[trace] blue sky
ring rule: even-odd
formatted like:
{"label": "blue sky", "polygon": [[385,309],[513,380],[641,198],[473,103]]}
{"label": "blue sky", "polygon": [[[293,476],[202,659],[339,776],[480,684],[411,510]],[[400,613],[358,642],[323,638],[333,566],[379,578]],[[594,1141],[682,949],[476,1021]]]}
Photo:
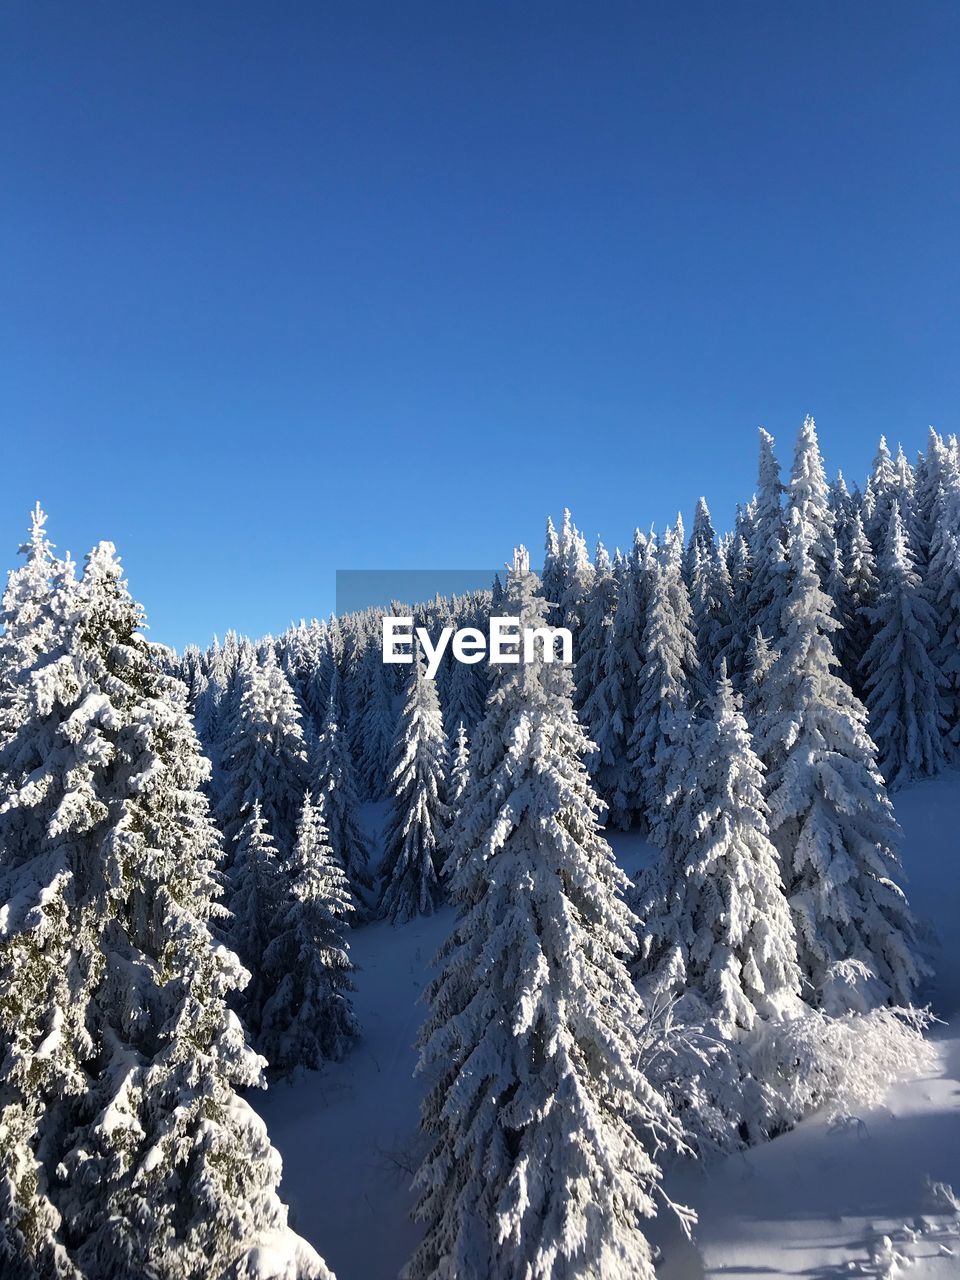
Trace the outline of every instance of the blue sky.
{"label": "blue sky", "polygon": [[55,540],[78,555],[101,536],[116,541],[157,638],[178,645],[234,626],[255,634],[333,607],[335,569],[499,565],[521,538],[540,550],[545,515],[569,504],[587,534],[626,544],[633,525],[661,524],[704,492],[721,527],[754,485],[757,424],[774,431],[784,455],[805,412],[815,413],[830,466],[861,476],[882,430],[915,452],[931,424],[958,431],[958,228],[960,217],[960,7],[950,3],[496,3],[221,3],[11,2],[0,9],[0,544],[10,565],[32,501],[44,501]]}

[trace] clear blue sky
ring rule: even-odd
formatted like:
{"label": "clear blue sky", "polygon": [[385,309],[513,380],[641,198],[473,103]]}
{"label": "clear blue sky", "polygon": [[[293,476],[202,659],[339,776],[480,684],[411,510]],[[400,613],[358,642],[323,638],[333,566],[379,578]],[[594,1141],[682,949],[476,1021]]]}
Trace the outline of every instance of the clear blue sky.
{"label": "clear blue sky", "polygon": [[0,11],[0,540],[9,566],[34,498],[48,506],[54,539],[78,555],[101,536],[116,541],[157,638],[179,645],[233,625],[255,634],[333,607],[335,569],[498,565],[521,538],[540,551],[545,514],[568,503],[587,534],[626,544],[634,524],[661,524],[704,492],[721,528],[754,485],[757,424],[774,431],[784,454],[805,412],[815,412],[830,466],[861,476],[882,430],[916,451],[929,424],[959,430],[960,5],[943,2],[644,3],[468,0],[386,3],[9,0]]}

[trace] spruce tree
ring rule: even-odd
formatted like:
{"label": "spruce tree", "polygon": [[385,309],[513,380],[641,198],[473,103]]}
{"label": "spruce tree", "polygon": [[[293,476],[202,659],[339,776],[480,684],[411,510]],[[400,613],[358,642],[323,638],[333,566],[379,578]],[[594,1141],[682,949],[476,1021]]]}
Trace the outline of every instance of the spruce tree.
{"label": "spruce tree", "polygon": [[331,849],[345,872],[354,897],[356,913],[365,914],[373,882],[369,864],[370,852],[369,845],[358,819],[360,805],[348,740],[339,723],[339,680],[334,676],[329,696],[326,716],[316,749],[315,790],[317,805]]}
{"label": "spruce tree", "polygon": [[758,485],[753,519],[750,549],[751,576],[746,609],[747,633],[752,636],[757,627],[776,645],[780,633],[782,608],[787,590],[784,516],[782,506],[783,485],[781,481],[779,465],[773,451],[774,438],[761,428]]}
{"label": "spruce tree", "polygon": [[643,636],[645,631],[649,589],[652,576],[652,559],[646,538],[636,529],[633,547],[628,557],[616,559],[614,568],[617,581],[617,605],[615,615],[611,658],[616,673],[610,675],[611,684],[620,688],[619,718],[609,719],[606,741],[613,762],[600,765],[597,784],[608,807],[608,823],[617,829],[627,830],[642,812],[643,804],[641,782],[629,760],[629,745],[633,731],[643,669]]}
{"label": "spruce tree", "polygon": [[[403,1274],[406,1280],[511,1280],[518,1276],[564,1277],[625,1276],[653,1280],[653,1262],[641,1222],[654,1214],[660,1149],[677,1141],[677,1129],[665,1104],[639,1070],[641,1010],[625,962],[633,946],[634,919],[620,896],[627,883],[597,825],[598,802],[583,762],[590,746],[573,710],[571,673],[560,663],[544,663],[539,653],[532,662],[500,667],[475,744],[476,773],[457,828],[457,866],[453,887],[461,915],[440,957],[443,969],[428,990],[429,1013],[421,1035],[420,1068],[432,1079],[420,1121],[430,1147],[416,1177],[425,1236]],[[507,582],[508,611],[526,626],[544,626],[547,607],[521,548]]]}
{"label": "spruce tree", "polygon": [[769,838],[762,769],[724,667],[706,714],[690,728],[693,768],[670,780],[665,818],[664,856],[640,877],[633,906],[642,923],[637,970],[641,978],[641,993],[649,991],[653,1004],[693,991],[700,997],[724,1037],[753,1029],[758,1020],[781,1019],[798,1011],[800,981],[795,934],[780,875],[777,853]]}
{"label": "spruce tree", "polygon": [[955,761],[960,755],[960,467],[955,457],[943,449],[940,461],[940,485],[932,517],[928,589],[936,609],[938,628],[938,642],[935,658],[942,680],[948,753]]}
{"label": "spruce tree", "polygon": [[796,444],[793,467],[788,488],[788,504],[791,511],[796,511],[806,526],[811,558],[819,576],[822,588],[826,591],[836,568],[836,554],[835,519],[830,507],[830,495],[813,417],[808,416],[801,427]]}
{"label": "spruce tree", "polygon": [[25,563],[10,573],[3,599],[3,633],[0,637],[0,744],[13,733],[27,714],[28,690],[22,674],[31,668],[38,655],[50,652],[57,642],[63,625],[52,607],[52,600],[57,588],[72,581],[74,570],[71,561],[57,559],[46,532],[47,517],[38,502],[32,512],[29,539],[19,549]]}
{"label": "spruce tree", "polygon": [[936,774],[944,765],[943,737],[945,726],[941,676],[931,655],[936,652],[937,618],[928,592],[917,571],[896,501],[891,504],[887,534],[878,566],[880,590],[878,602],[867,614],[875,632],[864,658],[866,700],[870,715],[870,730],[878,748],[880,769],[889,787],[911,780]]}
{"label": "spruce tree", "polygon": [[353,909],[349,883],[330,846],[321,813],[307,793],[301,814],[296,845],[283,867],[286,891],[283,905],[273,921],[273,936],[263,953],[262,963],[270,993],[262,1006],[257,1046],[277,1072],[288,1075],[302,1068],[317,1069],[327,1060],[340,1060],[360,1031],[348,994],[353,988],[346,933],[348,918]]}
{"label": "spruce tree", "polygon": [[469,741],[464,723],[461,721],[458,727],[451,756],[447,797],[447,805],[453,818],[458,813],[469,785],[471,774]]}
{"label": "spruce tree", "polygon": [[140,631],[144,616],[127,591],[112,544],[102,543],[88,556],[80,585],[63,582],[50,602],[61,636],[18,674],[27,691],[24,718],[2,749],[0,768],[10,782],[0,817],[3,907],[0,914],[0,1264],[4,1276],[110,1280],[232,1280],[264,1274],[266,1257],[282,1280],[319,1280],[330,1275],[313,1250],[286,1227],[286,1211],[276,1193],[281,1165],[261,1122],[236,1091],[261,1083],[262,1062],[250,1049],[226,1001],[246,978],[236,958],[211,937],[220,851],[202,788],[206,773],[180,681],[164,673]]}
{"label": "spruce tree", "polygon": [[308,778],[307,744],[297,699],[272,650],[262,663],[255,661],[245,662],[239,670],[238,701],[224,749],[222,764],[223,790],[215,811],[230,849],[253,804],[259,801],[266,824],[282,856],[289,854],[296,839],[296,825]]}
{"label": "spruce tree", "polygon": [[[904,895],[894,881],[900,868],[896,852],[898,830],[876,761],[875,747],[866,730],[866,710],[838,674],[831,638],[838,626],[813,564],[808,527],[795,510],[790,527],[791,589],[784,608],[782,645],[761,686],[763,709],[756,732],[757,750],[767,767],[771,836],[779,851],[786,890],[794,916],[806,1000],[833,1013],[843,1001],[855,1008],[909,1003],[923,967],[917,956],[914,924]],[[852,960],[863,966],[869,977],[856,992],[843,991],[837,966]]]}
{"label": "spruce tree", "polygon": [[889,524],[890,508],[896,497],[897,479],[895,468],[885,437],[881,436],[864,497],[864,525],[876,555],[880,555]]}
{"label": "spruce tree", "polygon": [[365,798],[377,801],[389,795],[390,755],[397,725],[394,709],[394,692],[391,673],[383,662],[379,639],[368,638],[361,662],[365,673],[363,681],[365,692],[362,702],[351,709],[356,725],[352,738],[358,748],[353,756],[361,793]]}
{"label": "spruce tree", "polygon": [[862,701],[864,697],[864,659],[873,631],[870,612],[877,603],[879,590],[872,547],[864,529],[862,518],[859,512],[855,512],[851,520],[850,545],[845,567],[846,589],[846,616],[841,619],[844,623],[840,649],[844,671],[857,697]]}
{"label": "spruce tree", "polygon": [[618,604],[618,583],[609,557],[602,543],[598,543],[593,584],[583,602],[583,624],[576,667],[575,704],[596,748],[588,763],[602,796],[612,779],[609,775],[618,767],[618,753],[624,745],[624,697],[621,683],[622,671],[615,649],[615,620]]}
{"label": "spruce tree", "polygon": [[229,874],[230,892],[229,900],[230,918],[226,931],[232,946],[252,976],[237,1002],[244,1023],[257,1041],[260,1032],[262,1009],[272,986],[263,963],[264,954],[274,939],[277,921],[285,905],[286,886],[278,852],[258,800],[250,807],[245,821],[236,838]]}
{"label": "spruce tree", "polygon": [[389,770],[391,814],[384,842],[380,915],[400,924],[419,914],[432,914],[442,899],[443,834],[447,812],[445,804],[447,749],[438,697],[434,681],[427,679],[424,657],[418,646],[410,672]]}
{"label": "spruce tree", "polygon": [[641,672],[639,696],[629,748],[629,757],[646,822],[655,828],[665,792],[666,779],[672,768],[674,756],[682,739],[692,703],[692,684],[698,674],[693,636],[689,626],[689,605],[677,558],[667,552],[653,570],[653,582],[643,639],[644,664]]}

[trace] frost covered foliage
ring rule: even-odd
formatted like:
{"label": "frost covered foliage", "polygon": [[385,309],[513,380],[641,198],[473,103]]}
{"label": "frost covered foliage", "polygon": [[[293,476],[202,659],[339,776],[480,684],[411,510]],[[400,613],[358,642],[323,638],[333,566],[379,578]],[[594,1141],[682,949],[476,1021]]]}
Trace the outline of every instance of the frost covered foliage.
{"label": "frost covered foliage", "polygon": [[955,454],[944,449],[934,434],[930,447],[938,461],[935,492],[930,499],[929,518],[932,529],[928,585],[935,606],[938,626],[938,648],[935,656],[943,681],[943,703],[947,726],[949,753],[954,760],[960,758],[960,466]]}
{"label": "frost covered foliage", "polygon": [[[822,1011],[807,1010],[802,1017],[768,1027],[763,1037],[757,1040],[750,1064],[756,1078],[778,1082],[774,1105],[782,1125],[791,1124],[821,1107],[846,1111],[855,1106],[874,1107],[882,1104],[891,1082],[931,1069],[936,1061],[936,1048],[922,1036],[931,1019],[921,1009],[884,1007],[864,1013],[845,1013],[832,1016]],[[862,985],[857,976],[837,974],[836,981],[856,987]]]}
{"label": "frost covered foliage", "polygon": [[236,1090],[261,1083],[262,1060],[252,1052],[226,1001],[246,977],[235,957],[211,939],[219,845],[202,789],[207,772],[187,710],[184,685],[163,673],[141,633],[142,611],[128,593],[111,543],[102,543],[88,556],[81,582],[60,574],[43,609],[52,622],[43,643],[21,667],[4,669],[4,683],[25,690],[20,721],[0,750],[0,766],[7,788],[0,814],[0,1271],[4,1276],[80,1280],[239,1280],[240,1276],[316,1280],[330,1275],[315,1252],[286,1228],[286,1210],[276,1194],[281,1165],[262,1124]]}
{"label": "frost covered foliage", "polygon": [[750,556],[751,574],[746,605],[747,634],[752,636],[758,628],[768,640],[779,636],[781,612],[786,590],[786,560],[784,519],[782,505],[783,485],[780,476],[780,468],[773,451],[774,440],[770,434],[761,428],[758,486],[750,533]]}
{"label": "frost covered foliage", "polygon": [[261,960],[273,939],[277,921],[285,901],[285,884],[278,853],[259,803],[255,801],[236,840],[229,873],[230,892],[229,901],[230,917],[227,929],[228,939],[251,975],[237,1002],[244,1024],[256,1037],[260,1028],[262,1009],[270,989],[268,977]]}
{"label": "frost covered foliage", "polygon": [[288,1074],[302,1068],[318,1069],[325,1060],[340,1059],[360,1031],[350,1001],[352,967],[346,941],[347,920],[353,909],[349,883],[331,849],[321,814],[308,794],[303,806],[294,850],[284,865],[286,897],[274,921],[273,936],[263,953],[261,963],[269,991],[260,1015],[258,1047],[275,1071]]}
{"label": "frost covered foliage", "polygon": [[831,637],[838,626],[810,555],[811,531],[795,509],[789,531],[791,587],[783,609],[780,648],[756,695],[761,709],[756,734],[758,750],[767,767],[771,833],[781,857],[785,883],[797,931],[800,961],[805,980],[804,997],[815,1007],[843,1004],[828,978],[836,962],[851,959],[861,962],[869,976],[850,997],[847,1009],[909,1003],[923,968],[917,954],[914,923],[904,895],[893,879],[898,875],[897,827],[866,727],[866,711],[837,673]]}
{"label": "frost covered foliage", "polygon": [[880,769],[890,786],[939,772],[944,763],[943,733],[946,727],[942,691],[943,677],[935,664],[937,633],[936,615],[929,594],[916,569],[896,500],[890,504],[887,530],[878,567],[882,586],[877,604],[868,613],[875,632],[864,657],[866,699],[870,714],[871,732],[878,746]]}
{"label": "frost covered foliage", "polygon": [[797,1011],[800,982],[794,930],[779,871],[777,855],[768,834],[762,772],[724,667],[705,717],[690,726],[689,758],[669,781],[663,856],[640,877],[632,905],[641,922],[637,969],[645,1002],[652,1006],[691,990],[699,993],[724,1037],[753,1029],[758,1019],[779,1019]]}
{"label": "frost covered foliage", "polygon": [[400,924],[418,914],[432,914],[442,898],[443,831],[448,817],[445,802],[447,747],[435,682],[426,678],[423,654],[418,650],[412,664],[391,761],[390,780],[392,810],[385,838],[380,915]]}
{"label": "frost covered foliage", "polygon": [[[661,1147],[678,1144],[678,1130],[662,1099],[638,1070],[641,1011],[625,962],[633,945],[634,919],[621,898],[626,882],[597,826],[598,803],[583,762],[591,746],[573,711],[571,678],[567,668],[538,659],[500,669],[474,742],[474,777],[458,823],[453,891],[460,917],[439,958],[443,968],[428,990],[429,1012],[421,1037],[420,1067],[432,1082],[423,1107],[422,1128],[431,1146],[417,1174],[418,1215],[426,1234],[403,1274],[408,1279],[511,1280],[515,1277],[651,1279],[654,1267],[641,1224],[654,1213]],[[507,582],[505,609],[525,626],[542,627],[547,607],[522,549]]]}
{"label": "frost covered foliage", "polygon": [[354,898],[355,909],[366,913],[367,900],[374,883],[368,866],[370,853],[367,841],[358,820],[360,806],[349,742],[339,722],[339,682],[334,675],[321,734],[317,742],[315,771],[317,803],[333,854],[344,869]]}
{"label": "frost covered foliage", "polygon": [[651,591],[642,644],[643,657],[634,727],[629,746],[629,760],[634,771],[646,821],[652,827],[656,826],[666,787],[666,780],[674,766],[674,758],[682,743],[692,698],[691,686],[698,672],[695,644],[690,627],[690,605],[679,562],[680,536],[676,534],[667,543],[658,561],[651,568]]}
{"label": "frost covered foliage", "polygon": [[240,831],[253,804],[259,802],[269,830],[283,856],[291,851],[296,837],[296,825],[307,782],[307,747],[296,697],[271,649],[262,662],[248,661],[239,672],[238,704],[226,736],[222,759],[223,792],[215,810],[228,846]]}
{"label": "frost covered foliage", "polygon": [[350,739],[362,798],[378,800],[387,793],[390,773],[389,761],[397,724],[394,708],[394,692],[388,670],[382,661],[381,647],[373,635],[365,637],[366,642],[357,662],[357,673],[350,705],[351,723]]}
{"label": "frost covered foliage", "polygon": [[38,504],[32,513],[29,540],[19,548],[26,562],[10,573],[3,599],[3,634],[0,638],[0,742],[15,730],[28,712],[28,690],[18,679],[18,673],[30,666],[38,654],[53,647],[59,622],[50,604],[52,590],[59,580],[72,578],[74,570],[71,562],[57,559],[46,534],[47,517]]}

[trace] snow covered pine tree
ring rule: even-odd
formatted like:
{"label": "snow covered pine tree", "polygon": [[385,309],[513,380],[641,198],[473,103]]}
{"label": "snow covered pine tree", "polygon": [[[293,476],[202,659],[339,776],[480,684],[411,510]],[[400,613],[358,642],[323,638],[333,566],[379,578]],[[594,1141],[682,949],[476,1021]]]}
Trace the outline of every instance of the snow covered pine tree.
{"label": "snow covered pine tree", "polygon": [[54,622],[41,649],[20,667],[4,670],[4,684],[26,690],[21,721],[0,751],[0,768],[7,788],[0,816],[0,1130],[0,1268],[6,1280],[145,1280],[321,1280],[330,1274],[312,1248],[290,1231],[276,1190],[281,1166],[263,1124],[236,1091],[261,1082],[262,1061],[251,1050],[225,1000],[245,977],[235,957],[210,937],[219,846],[201,787],[206,773],[180,682],[160,671],[142,634],[143,612],[128,593],[111,543],[101,543],[89,556],[79,585],[67,574],[54,583],[47,608]]}
{"label": "snow covered pine tree", "polygon": [[360,1031],[348,995],[353,988],[346,936],[347,920],[353,909],[348,880],[330,847],[320,811],[308,793],[303,806],[295,849],[285,863],[286,898],[274,925],[274,935],[263,954],[263,968],[270,991],[261,1012],[258,1046],[274,1070],[288,1075],[302,1068],[318,1069],[326,1059],[339,1060]]}
{"label": "snow covered pine tree", "polygon": [[[574,713],[570,670],[537,658],[500,669],[474,742],[474,775],[459,822],[452,890],[461,912],[453,933],[441,953],[442,971],[428,990],[430,1010],[421,1037],[421,1068],[432,1081],[422,1112],[422,1129],[432,1145],[415,1179],[421,1194],[417,1213],[427,1233],[403,1273],[405,1280],[513,1280],[520,1276],[556,1280],[604,1276],[605,1280],[653,1280],[653,1262],[641,1222],[654,1214],[660,1149],[679,1142],[677,1122],[638,1068],[640,1005],[625,963],[634,945],[634,919],[620,896],[627,883],[597,825],[598,803],[583,761],[591,746]],[[527,627],[543,627],[547,608],[522,547],[509,576],[504,610]]]}
{"label": "snow covered pine tree", "polygon": [[401,924],[419,914],[432,914],[442,898],[443,831],[447,821],[445,800],[447,747],[435,681],[428,679],[423,654],[418,645],[411,668],[391,759],[389,782],[393,799],[391,815],[385,839],[380,915]]}

